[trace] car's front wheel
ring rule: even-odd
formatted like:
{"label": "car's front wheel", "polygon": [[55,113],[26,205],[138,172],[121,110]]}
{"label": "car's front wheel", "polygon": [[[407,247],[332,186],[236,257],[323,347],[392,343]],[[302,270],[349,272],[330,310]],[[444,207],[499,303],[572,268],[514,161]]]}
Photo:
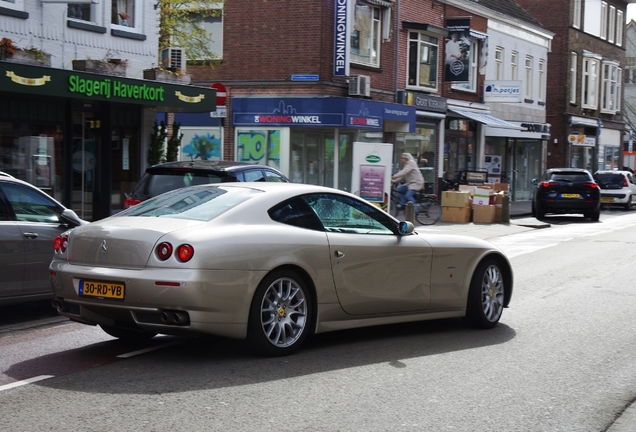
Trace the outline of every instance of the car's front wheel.
{"label": "car's front wheel", "polygon": [[260,354],[271,356],[282,356],[291,354],[299,348],[309,333],[312,319],[311,295],[306,283],[300,275],[290,270],[272,272],[262,280],[254,295],[250,310],[247,340],[251,348]]}
{"label": "car's front wheel", "polygon": [[126,341],[141,341],[148,340],[152,338],[157,335],[157,333],[140,330],[117,327],[113,327],[102,325],[100,325],[103,331],[112,336],[119,339]]}
{"label": "car's front wheel", "polygon": [[488,329],[494,327],[500,319],[502,314],[504,305],[505,281],[503,273],[499,263],[494,259],[490,258],[481,262],[473,275],[468,295],[467,304],[466,315],[464,319],[468,324],[475,327]]}

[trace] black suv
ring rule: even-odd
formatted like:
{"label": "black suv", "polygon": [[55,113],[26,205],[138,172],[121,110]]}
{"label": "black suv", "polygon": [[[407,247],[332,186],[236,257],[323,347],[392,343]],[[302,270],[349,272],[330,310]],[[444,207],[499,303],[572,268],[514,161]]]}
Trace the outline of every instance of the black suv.
{"label": "black suv", "polygon": [[155,165],[146,169],[145,173],[132,193],[124,200],[124,208],[128,208],[148,199],[166,192],[184,187],[203,184],[233,182],[290,182],[283,174],[269,166],[230,161],[217,161],[197,160],[194,161],[169,162]]}
{"label": "black suv", "polygon": [[540,180],[535,179],[531,182],[536,185],[532,205],[532,215],[539,219],[543,219],[546,213],[565,214],[579,213],[594,221],[598,221],[600,216],[600,189],[588,170],[577,168],[551,168],[546,171]]}

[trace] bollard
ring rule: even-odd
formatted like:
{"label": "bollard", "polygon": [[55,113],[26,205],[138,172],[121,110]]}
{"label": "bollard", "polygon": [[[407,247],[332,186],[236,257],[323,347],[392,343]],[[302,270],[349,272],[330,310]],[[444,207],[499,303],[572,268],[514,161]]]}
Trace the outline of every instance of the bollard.
{"label": "bollard", "polygon": [[502,202],[502,223],[509,223],[510,221],[510,198],[508,194],[504,194]]}
{"label": "bollard", "polygon": [[406,203],[405,210],[405,220],[410,222],[414,224],[415,222],[415,208],[412,202],[410,201]]}

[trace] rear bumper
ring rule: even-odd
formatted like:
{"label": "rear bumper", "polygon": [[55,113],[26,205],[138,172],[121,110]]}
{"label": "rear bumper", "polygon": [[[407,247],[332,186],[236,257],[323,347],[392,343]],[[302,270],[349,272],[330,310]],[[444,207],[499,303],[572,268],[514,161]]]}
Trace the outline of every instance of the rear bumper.
{"label": "rear bumper", "polygon": [[581,213],[581,214],[600,211],[600,201],[588,202],[581,200],[567,200],[562,199],[553,201],[547,200],[538,203],[543,210],[547,213],[565,214],[574,213]]}

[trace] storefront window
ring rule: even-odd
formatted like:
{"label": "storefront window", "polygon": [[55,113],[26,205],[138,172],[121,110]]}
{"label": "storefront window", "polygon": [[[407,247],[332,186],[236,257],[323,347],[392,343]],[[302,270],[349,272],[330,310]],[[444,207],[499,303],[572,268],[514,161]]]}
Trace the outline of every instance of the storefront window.
{"label": "storefront window", "polygon": [[615,146],[604,146],[604,167],[599,167],[599,169],[612,170],[619,169],[619,147]]}
{"label": "storefront window", "polygon": [[514,162],[515,166],[514,176],[513,197],[515,201],[526,200],[531,200],[534,189],[531,180],[540,178],[542,171],[541,157],[542,155],[542,141],[538,140],[516,140],[514,145],[515,147],[515,158]]}
{"label": "storefront window", "polygon": [[578,146],[574,145],[572,148],[572,156],[571,165],[572,167],[581,168],[587,169],[591,171],[593,170],[593,163],[594,147],[586,146]]}
{"label": "storefront window", "polygon": [[458,172],[469,169],[477,169],[475,158],[476,152],[476,144],[475,139],[476,133],[476,125],[474,121],[459,119],[451,119],[448,124],[449,128],[445,131],[446,141],[444,144],[444,161],[443,166],[444,174],[447,178],[456,176]]}
{"label": "storefront window", "polygon": [[437,134],[435,124],[422,124],[418,123],[414,133],[400,133],[396,134],[396,144],[394,150],[394,167],[393,171],[397,171],[401,153],[406,152],[411,153],[414,157],[424,177],[426,186],[425,187],[428,193],[433,193],[435,184],[435,169]]}

